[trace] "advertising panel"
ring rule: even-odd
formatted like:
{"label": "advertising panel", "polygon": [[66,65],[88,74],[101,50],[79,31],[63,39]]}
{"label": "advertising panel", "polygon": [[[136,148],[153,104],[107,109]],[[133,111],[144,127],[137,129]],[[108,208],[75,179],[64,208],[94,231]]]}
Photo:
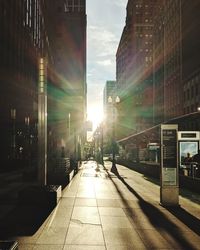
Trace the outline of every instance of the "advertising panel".
{"label": "advertising panel", "polygon": [[179,161],[181,166],[184,165],[185,160],[189,154],[190,158],[191,157],[196,154],[198,153],[198,142],[196,141],[180,141],[179,144]]}

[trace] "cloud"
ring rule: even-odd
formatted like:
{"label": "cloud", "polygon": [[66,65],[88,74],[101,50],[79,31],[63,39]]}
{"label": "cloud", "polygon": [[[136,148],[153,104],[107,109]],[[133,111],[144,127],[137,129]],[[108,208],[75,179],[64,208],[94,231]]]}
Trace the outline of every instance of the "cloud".
{"label": "cloud", "polygon": [[88,76],[87,80],[88,82],[88,87],[93,86],[93,84],[98,82],[103,87],[108,79],[115,79],[115,70],[116,66],[115,60],[115,56],[117,48],[119,42],[115,34],[109,30],[104,27],[96,26],[92,25],[88,27],[88,47],[89,49],[87,59],[88,57],[88,63],[87,67],[88,69]]}
{"label": "cloud", "polygon": [[97,61],[98,64],[105,66],[112,65],[112,61],[109,59],[101,61]]}
{"label": "cloud", "polygon": [[[119,40],[115,33],[110,31],[111,30],[106,29],[106,27],[96,26],[89,26],[88,29],[88,44],[89,52],[92,51],[92,53],[89,53],[89,57],[90,55],[93,56],[95,55],[100,56],[107,56],[112,55],[116,53],[116,48],[118,44]],[[95,48],[95,50],[93,51],[91,50]]]}
{"label": "cloud", "polygon": [[113,1],[115,2],[111,4],[115,4],[117,6],[122,7],[126,7],[128,0],[120,0],[116,1]]}
{"label": "cloud", "polygon": [[125,22],[126,5],[128,0],[88,0],[87,3],[87,66],[87,75],[88,97],[88,106],[96,106],[97,104],[102,105],[103,90],[107,80],[115,80],[116,76],[116,57],[115,57],[120,39]]}
{"label": "cloud", "polygon": [[[97,64],[107,66],[112,64],[115,63],[115,56],[117,48],[119,41],[114,33],[113,33],[105,28],[100,27],[96,26],[93,26],[88,28],[88,49],[89,47],[87,59],[88,57],[88,66],[94,67]],[[116,71],[114,70],[113,74]]]}

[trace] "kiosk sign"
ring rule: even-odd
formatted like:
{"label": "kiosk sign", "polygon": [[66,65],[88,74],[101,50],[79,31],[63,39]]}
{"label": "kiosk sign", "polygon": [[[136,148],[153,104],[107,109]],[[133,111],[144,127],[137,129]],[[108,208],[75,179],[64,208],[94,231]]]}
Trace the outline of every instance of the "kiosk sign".
{"label": "kiosk sign", "polygon": [[176,168],[177,162],[177,131],[173,129],[163,129],[163,143],[162,141],[163,147],[163,167],[166,168]]}
{"label": "kiosk sign", "polygon": [[161,146],[162,144],[161,151],[161,162],[162,182],[162,186],[170,186],[177,185],[177,158],[178,154],[177,147],[177,125],[161,125]]}
{"label": "kiosk sign", "polygon": [[178,145],[177,141],[178,129],[178,125],[174,124],[163,124],[165,125],[161,125],[160,135],[161,155],[160,160],[161,158],[161,180],[160,197],[160,201],[162,205],[167,206],[177,206],[179,202],[179,197],[178,176]]}

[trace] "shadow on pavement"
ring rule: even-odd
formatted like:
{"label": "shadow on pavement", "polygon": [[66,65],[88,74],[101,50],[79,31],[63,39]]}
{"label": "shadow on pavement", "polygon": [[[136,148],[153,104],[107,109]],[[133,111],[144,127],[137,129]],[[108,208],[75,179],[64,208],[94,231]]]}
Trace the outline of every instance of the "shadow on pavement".
{"label": "shadow on pavement", "polygon": [[200,195],[196,193],[189,191],[191,190],[184,189],[180,189],[180,195],[183,197],[185,197],[195,203],[196,203],[200,205]]}
{"label": "shadow on pavement", "polygon": [[[195,249],[191,243],[185,238],[182,232],[176,224],[172,222],[157,208],[148,202],[143,199],[119,174],[117,176],[119,180],[123,183],[132,194],[138,199],[139,205],[143,212],[148,218],[152,225],[158,230],[166,231],[167,233],[173,237],[176,242],[178,242],[181,247],[181,249],[191,250]],[[199,233],[199,228],[197,231],[197,227],[199,227],[200,223],[198,219],[194,220],[194,217],[192,222],[196,224],[192,226],[192,223],[188,223],[191,215],[189,214],[185,211],[185,215],[182,210],[182,213],[180,213],[176,212],[176,217],[178,218],[194,231],[194,232]],[[105,169],[108,175],[115,187],[121,197],[122,201],[127,205],[127,201],[124,198],[117,185],[112,179],[107,169]],[[128,207],[128,211],[132,219],[133,219],[134,215],[132,210]],[[187,219],[182,218],[185,216]],[[185,223],[187,222],[188,224]]]}
{"label": "shadow on pavement", "polygon": [[143,174],[143,178],[148,181],[155,184],[156,185],[160,186],[160,180],[158,180],[152,177],[147,176]]}
{"label": "shadow on pavement", "polygon": [[200,237],[200,220],[191,214],[186,211],[186,210],[181,207],[176,207],[172,208],[168,208],[166,209],[181,221],[193,231],[199,235]]}
{"label": "shadow on pavement", "polygon": [[30,236],[34,234],[44,222],[51,212],[49,208],[38,206],[33,206],[17,205],[13,210],[8,213],[5,217],[0,220],[0,225],[1,239],[7,239],[11,237],[22,236]]}

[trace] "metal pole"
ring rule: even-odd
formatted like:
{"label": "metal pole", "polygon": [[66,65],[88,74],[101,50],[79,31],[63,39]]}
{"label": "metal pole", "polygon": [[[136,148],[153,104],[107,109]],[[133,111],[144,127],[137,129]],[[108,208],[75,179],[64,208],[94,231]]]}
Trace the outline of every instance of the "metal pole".
{"label": "metal pole", "polygon": [[103,167],[104,166],[103,153],[104,155],[103,148],[103,124],[101,124],[101,148],[102,162]]}
{"label": "metal pole", "polygon": [[71,130],[71,126],[70,128],[71,124],[71,115],[72,114],[68,113],[68,122],[69,136],[70,139]]}
{"label": "metal pole", "polygon": [[115,164],[115,133],[114,118],[114,103],[113,105],[112,112],[113,110],[112,115],[112,126],[113,124],[112,129],[112,147],[113,161],[112,167],[116,167]]}
{"label": "metal pole", "polygon": [[119,175],[119,174],[116,167],[115,152],[115,127],[114,120],[115,116],[114,111],[114,103],[112,103],[112,159],[113,157],[112,162],[111,172],[112,172],[117,175]]}

